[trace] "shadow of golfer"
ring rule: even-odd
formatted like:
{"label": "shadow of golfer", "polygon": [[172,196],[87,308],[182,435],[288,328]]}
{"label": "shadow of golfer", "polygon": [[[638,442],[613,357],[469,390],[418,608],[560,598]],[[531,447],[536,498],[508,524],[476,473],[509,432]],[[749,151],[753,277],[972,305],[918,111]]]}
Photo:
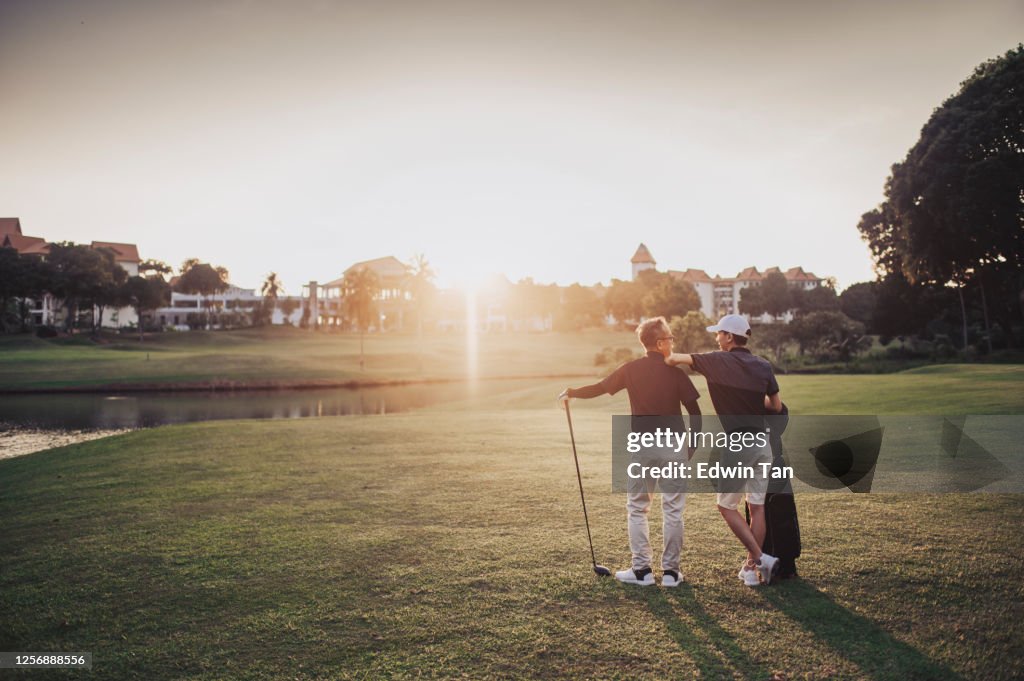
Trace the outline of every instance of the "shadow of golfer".
{"label": "shadow of golfer", "polygon": [[685,582],[672,590],[670,597],[660,588],[631,590],[630,595],[639,602],[646,604],[652,614],[660,620],[683,652],[691,658],[699,671],[699,677],[708,679],[727,678],[770,679],[771,673],[767,667],[756,662],[740,647],[733,635],[721,627],[718,623],[698,602],[690,585]]}
{"label": "shadow of golfer", "polygon": [[896,679],[964,679],[961,675],[923,654],[912,646],[897,640],[867,617],[857,614],[838,604],[830,597],[805,580],[797,579],[752,590],[780,612],[797,623],[840,656],[859,667],[864,674],[873,678]]}

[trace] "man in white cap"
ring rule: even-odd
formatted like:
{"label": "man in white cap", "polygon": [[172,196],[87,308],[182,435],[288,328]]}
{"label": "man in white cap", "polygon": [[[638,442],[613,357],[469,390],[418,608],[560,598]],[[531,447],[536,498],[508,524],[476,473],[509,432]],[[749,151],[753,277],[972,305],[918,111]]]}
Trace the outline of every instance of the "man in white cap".
{"label": "man in white cap", "polygon": [[[779,387],[769,362],[752,354],[746,347],[751,332],[748,321],[740,315],[731,314],[722,317],[718,324],[706,328],[715,334],[720,351],[696,354],[672,353],[665,362],[673,366],[684,364],[705,376],[712,401],[724,429],[728,433],[765,432],[764,414],[780,412],[782,405]],[[771,446],[759,447],[755,445],[743,453],[743,462],[752,466],[759,479],[748,481],[746,499],[750,513],[750,526],[737,509],[745,493],[741,491],[720,492],[717,496],[719,511],[733,532],[748,551],[747,558],[738,576],[747,586],[758,586],[761,580],[768,585],[777,572],[778,559],[761,551],[766,531],[764,505],[768,479],[760,477],[761,463],[772,463]]]}

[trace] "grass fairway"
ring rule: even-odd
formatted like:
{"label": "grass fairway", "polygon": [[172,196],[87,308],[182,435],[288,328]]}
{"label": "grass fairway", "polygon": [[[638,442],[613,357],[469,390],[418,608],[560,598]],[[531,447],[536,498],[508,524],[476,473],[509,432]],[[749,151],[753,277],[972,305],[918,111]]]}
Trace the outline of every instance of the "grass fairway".
{"label": "grass fairway", "polygon": [[[130,336],[117,336],[100,345],[85,338],[43,340],[28,336],[0,336],[0,390],[40,390],[98,388],[105,386],[168,386],[177,384],[238,386],[330,382],[462,379],[470,376],[465,335],[429,335],[419,342],[414,335],[388,334],[365,337],[365,369],[360,368],[360,341],[357,335],[307,332],[296,329],[275,328],[224,332],[163,333],[142,343]],[[499,334],[480,337],[475,373],[478,377],[572,375],[595,374],[594,355],[605,346],[637,348],[635,335],[627,332],[589,331],[563,334]]]}
{"label": "grass fairway", "polygon": [[[1020,495],[801,495],[798,500],[804,537],[801,579],[752,591],[734,576],[742,553],[716,512],[711,495],[690,495],[686,508],[685,585],[676,590],[624,586],[592,575],[564,416],[552,403],[559,381],[546,381],[480,405],[460,404],[392,416],[208,423],[154,429],[0,462],[0,650],[93,652],[95,678],[298,679],[449,677],[472,678],[719,678],[1008,679],[1024,677]],[[904,413],[949,412],[944,393],[959,395],[960,411],[1021,413],[1020,374],[990,375],[985,368],[907,374],[903,383],[891,377],[782,377],[785,399],[804,413],[873,412],[878,404],[900,405]],[[598,560],[616,569],[628,563],[623,496],[610,493],[609,414],[622,411],[622,395],[573,405]],[[79,678],[83,672],[34,671],[31,678]],[[652,510],[652,538],[660,542],[660,511]]]}

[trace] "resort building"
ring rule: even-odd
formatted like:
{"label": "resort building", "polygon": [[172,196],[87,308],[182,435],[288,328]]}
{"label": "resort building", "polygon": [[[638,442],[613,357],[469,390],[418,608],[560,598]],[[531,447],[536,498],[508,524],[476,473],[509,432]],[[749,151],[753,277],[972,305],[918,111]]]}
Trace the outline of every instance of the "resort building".
{"label": "resort building", "polygon": [[[211,314],[211,328],[248,325],[257,307],[262,304],[263,297],[254,290],[229,285],[225,291],[208,296],[172,291],[170,306],[146,313],[147,321],[151,317],[160,328],[184,331],[194,328],[203,328],[205,324],[204,320],[207,312]],[[172,288],[177,282],[179,277],[173,277],[170,281]]]}
{"label": "resort building", "polygon": [[392,255],[355,263],[346,269],[340,277],[322,285],[315,296],[310,296],[310,300],[316,299],[320,323],[330,326],[340,325],[344,321],[345,312],[343,303],[345,278],[352,273],[363,270],[372,271],[376,276],[378,291],[375,299],[378,317],[376,330],[399,330],[403,328],[405,315],[411,304],[412,296],[408,289],[409,270],[405,264]]}
{"label": "resort building", "polygon": [[[744,269],[733,277],[711,276],[703,269],[667,270],[668,274],[677,279],[692,284],[700,299],[702,313],[709,318],[716,319],[726,314],[740,314],[739,307],[741,291],[748,287],[758,285],[771,273],[781,273],[791,287],[797,287],[805,290],[822,286],[824,279],[806,271],[801,267],[793,267],[783,272],[779,267],[771,267],[761,272],[755,267],[751,266]],[[644,269],[654,269],[655,261],[648,248],[642,242],[631,260],[634,280]],[[777,317],[767,314],[751,319],[754,323],[790,322],[793,318],[793,311],[788,311]]]}
{"label": "resort building", "polygon": [[[51,244],[41,237],[23,235],[20,218],[0,218],[0,247],[14,248],[21,255],[38,257],[45,260],[49,253]],[[130,276],[138,275],[140,260],[136,244],[99,241],[93,241],[89,246],[94,249],[105,249],[113,254],[115,262]],[[41,299],[31,301],[31,312],[32,320],[35,325],[56,325],[61,323],[66,312],[62,302],[47,292]],[[103,328],[118,328],[136,325],[138,321],[135,311],[132,307],[105,308],[102,322]]]}

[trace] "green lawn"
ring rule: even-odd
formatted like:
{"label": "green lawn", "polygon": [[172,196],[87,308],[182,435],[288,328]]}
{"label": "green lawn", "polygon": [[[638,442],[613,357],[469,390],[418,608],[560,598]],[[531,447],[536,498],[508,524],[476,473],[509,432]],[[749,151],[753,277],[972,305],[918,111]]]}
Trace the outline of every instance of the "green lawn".
{"label": "green lawn", "polygon": [[[691,494],[686,508],[685,585],[677,590],[624,586],[592,575],[565,422],[552,397],[565,381],[548,378],[478,404],[466,402],[392,416],[208,423],[153,429],[0,462],[0,650],[93,652],[95,678],[298,679],[450,677],[470,678],[1009,679],[1024,677],[1024,609],[1019,495],[803,495],[798,498],[804,537],[801,579],[758,590],[747,589],[734,576],[742,555],[707,495]],[[881,407],[907,413],[1023,413],[1020,367],[935,367],[896,376],[781,377],[785,399],[801,413],[874,413]],[[628,562],[623,496],[610,493],[609,414],[623,411],[622,395],[574,404],[574,416],[598,560],[619,569]],[[79,678],[83,673],[34,671],[31,678]],[[652,510],[652,536],[660,538],[660,511]]]}
{"label": "green lawn", "polygon": [[[252,384],[281,385],[299,383],[441,379],[461,379],[471,375],[464,334],[428,335],[421,342],[413,335],[392,334],[368,335],[365,340],[366,365],[360,369],[360,343],[358,335],[319,333],[277,328],[226,332],[163,333],[142,343],[130,336],[113,337],[101,345],[84,338],[44,340],[26,336],[0,336],[0,390],[79,388],[115,385],[166,385],[178,383],[236,385]],[[479,377],[569,375],[594,374],[594,355],[606,346],[638,348],[634,334],[625,332],[592,331],[568,334],[498,334],[479,337],[476,373]]]}

